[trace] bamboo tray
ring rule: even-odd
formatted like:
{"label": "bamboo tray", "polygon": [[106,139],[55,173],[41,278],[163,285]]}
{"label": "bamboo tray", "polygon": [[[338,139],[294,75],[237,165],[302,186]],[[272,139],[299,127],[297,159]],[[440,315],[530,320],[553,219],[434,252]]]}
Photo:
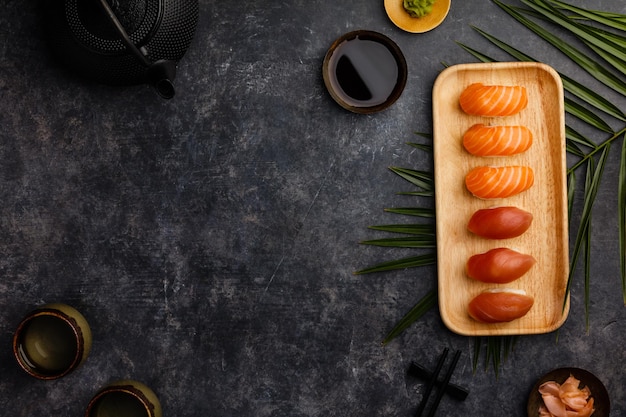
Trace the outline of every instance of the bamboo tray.
{"label": "bamboo tray", "polygon": [[[436,79],[433,90],[434,159],[438,270],[438,294],[441,317],[446,326],[455,333],[474,336],[511,335],[546,333],[555,330],[563,324],[569,311],[569,297],[565,297],[569,267],[567,217],[567,195],[563,90],[560,76],[551,68],[541,63],[488,63],[484,64],[463,64],[447,68]],[[534,139],[532,147],[523,154],[509,157],[478,157],[470,154],[462,147],[462,135],[474,123],[494,124],[521,124],[532,130]],[[527,88],[529,101],[527,108],[515,116],[495,118],[469,116],[460,109],[458,98],[464,88],[474,82],[498,85],[520,85]],[[493,200],[482,200],[473,196],[465,187],[464,178],[471,168],[481,165],[519,165],[530,165],[535,172],[535,182],[531,189],[512,197]],[[534,256],[538,262],[523,277],[509,284],[487,284],[476,281],[466,276],[465,263],[471,255],[503,246]],[[524,317],[507,323],[487,324],[474,321],[467,312],[468,301],[484,290],[496,287],[523,289],[535,299],[534,305]],[[490,240],[476,236],[467,230],[467,221],[477,209],[503,205],[516,206],[532,213],[534,218],[530,229],[517,238],[502,240]]]}

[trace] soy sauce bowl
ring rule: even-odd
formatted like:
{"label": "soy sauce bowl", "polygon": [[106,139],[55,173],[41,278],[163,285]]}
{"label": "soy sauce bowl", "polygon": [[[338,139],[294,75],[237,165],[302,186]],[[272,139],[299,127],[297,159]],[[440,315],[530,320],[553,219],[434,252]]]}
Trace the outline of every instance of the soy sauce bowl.
{"label": "soy sauce bowl", "polygon": [[406,84],[408,71],[405,57],[399,47],[388,37],[377,32],[365,30],[357,30],[343,35],[334,41],[325,56],[323,63],[323,77],[325,85],[332,98],[343,108],[355,113],[369,114],[385,110],[398,100],[402,93]]}
{"label": "soy sauce bowl", "polygon": [[608,393],[602,382],[594,375],[591,372],[578,368],[567,367],[555,369],[542,376],[533,387],[530,393],[527,405],[527,411],[528,417],[539,417],[539,407],[544,404],[542,397],[538,390],[543,383],[550,381],[554,381],[561,384],[571,375],[580,381],[581,388],[585,386],[589,388],[591,395],[594,399],[594,406],[595,410],[592,415],[594,417],[608,417],[610,412],[610,401]]}

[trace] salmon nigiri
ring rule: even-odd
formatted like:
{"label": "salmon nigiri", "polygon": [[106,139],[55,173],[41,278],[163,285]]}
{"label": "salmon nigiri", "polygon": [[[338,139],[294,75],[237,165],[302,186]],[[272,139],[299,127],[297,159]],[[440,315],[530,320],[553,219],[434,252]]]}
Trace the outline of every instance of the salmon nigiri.
{"label": "salmon nigiri", "polygon": [[485,199],[506,198],[520,193],[532,187],[534,180],[534,172],[529,166],[504,166],[498,167],[484,166],[480,166],[471,170],[466,176],[465,181],[467,189],[474,195],[479,198]]}
{"label": "salmon nigiri", "polygon": [[532,144],[533,140],[532,132],[527,127],[514,125],[510,126],[490,126],[482,124],[475,124],[466,131],[463,137],[463,145],[468,152],[476,156],[507,156],[522,153],[529,149]]}
{"label": "salmon nigiri", "polygon": [[508,116],[516,114],[523,110],[528,105],[528,98],[526,88],[522,86],[486,85],[480,83],[475,83],[468,86],[461,94],[459,100],[462,110],[469,115],[497,117],[498,116]]}
{"label": "salmon nigiri", "polygon": [[470,301],[468,308],[469,315],[477,321],[485,323],[491,323],[508,322],[522,317],[528,313],[534,303],[534,298],[526,294],[523,290],[505,289],[490,289],[479,294]]}

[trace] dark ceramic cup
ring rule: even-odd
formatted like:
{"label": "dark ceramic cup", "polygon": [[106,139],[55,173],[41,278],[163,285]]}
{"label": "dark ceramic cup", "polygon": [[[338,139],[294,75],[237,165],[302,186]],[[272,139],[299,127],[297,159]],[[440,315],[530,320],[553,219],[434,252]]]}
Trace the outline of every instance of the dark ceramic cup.
{"label": "dark ceramic cup", "polygon": [[147,386],[140,382],[132,380],[119,380],[108,385],[103,388],[93,397],[88,405],[85,417],[162,417],[162,411],[160,403],[155,393]]}
{"label": "dark ceramic cup", "polygon": [[38,379],[47,380],[56,379],[64,376],[76,369],[85,361],[91,348],[92,338],[90,327],[83,315],[74,308],[68,305],[59,303],[42,305],[25,316],[16,329],[13,339],[13,352],[19,366],[30,375]]}

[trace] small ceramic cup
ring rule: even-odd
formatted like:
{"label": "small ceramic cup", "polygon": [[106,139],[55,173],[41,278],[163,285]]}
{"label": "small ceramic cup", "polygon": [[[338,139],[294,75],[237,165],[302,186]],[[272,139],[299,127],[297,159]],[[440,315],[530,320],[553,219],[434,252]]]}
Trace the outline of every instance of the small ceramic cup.
{"label": "small ceramic cup", "polygon": [[13,339],[13,352],[19,366],[30,375],[38,379],[47,380],[57,379],[66,375],[80,366],[85,360],[90,352],[92,341],[91,330],[84,316],[74,308],[68,305],[59,303],[53,303],[38,307],[23,318],[15,331]]}
{"label": "small ceramic cup", "polygon": [[140,382],[132,380],[119,380],[108,385],[103,388],[93,397],[88,405],[85,417],[162,417],[162,412],[161,405],[155,393],[147,386]]}

